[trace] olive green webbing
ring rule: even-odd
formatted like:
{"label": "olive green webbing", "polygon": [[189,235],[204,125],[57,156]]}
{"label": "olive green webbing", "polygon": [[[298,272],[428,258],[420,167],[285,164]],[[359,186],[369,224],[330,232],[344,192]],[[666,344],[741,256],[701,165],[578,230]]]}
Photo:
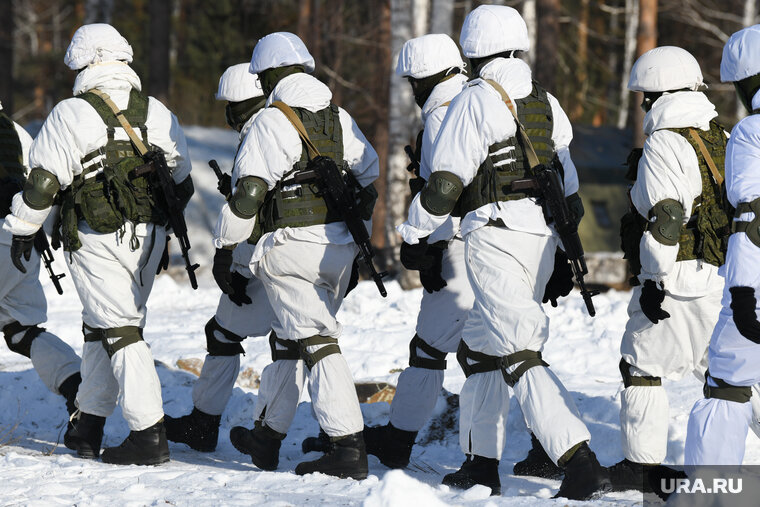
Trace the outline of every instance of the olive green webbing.
{"label": "olive green webbing", "polygon": [[519,118],[515,104],[500,84],[494,80],[486,79],[485,81],[488,83],[500,94],[503,101],[507,106],[509,110],[512,114],[517,125],[518,130],[517,135],[520,138],[531,168],[538,166],[540,162],[532,143],[524,127]]}
{"label": "olive green webbing", "polygon": [[[308,369],[310,370],[320,361],[326,357],[333,354],[340,354],[341,351],[338,345],[338,340],[335,338],[318,335],[303,339],[298,340],[300,355]],[[308,346],[325,345],[317,350],[313,353],[307,351]]]}
{"label": "olive green webbing", "polygon": [[709,168],[713,178],[718,185],[722,185],[724,181],[724,176],[719,171],[711,155],[708,151],[703,141],[694,128],[689,128],[689,134],[692,139],[697,145],[706,163]]}
{"label": "olive green webbing", "polygon": [[308,150],[310,159],[320,156],[320,152],[312,142],[300,118],[298,117],[293,109],[282,101],[274,101],[271,105],[281,111],[291,123],[297,131],[302,141],[306,146]]}
{"label": "olive green webbing", "polygon": [[[738,403],[745,403],[749,402],[752,396],[752,391],[750,387],[732,385],[723,380],[710,375],[709,369],[705,374],[705,382],[703,388],[703,393],[705,398],[721,399]],[[707,379],[712,379],[718,386],[710,386]]]}

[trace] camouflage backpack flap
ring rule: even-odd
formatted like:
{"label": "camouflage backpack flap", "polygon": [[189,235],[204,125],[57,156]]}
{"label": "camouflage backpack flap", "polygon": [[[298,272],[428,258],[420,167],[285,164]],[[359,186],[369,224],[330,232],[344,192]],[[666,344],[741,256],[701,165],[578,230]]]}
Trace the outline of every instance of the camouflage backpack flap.
{"label": "camouflage backpack flap", "polygon": [[[521,199],[530,195],[524,192],[515,192],[511,190],[511,184],[514,180],[530,177],[530,166],[523,146],[517,136],[490,145],[487,158],[481,165],[473,181],[464,191],[457,206],[457,215],[462,216],[488,203]],[[555,157],[555,147],[552,139],[553,129],[553,115],[546,91],[534,81],[531,94],[521,99],[513,100],[516,106],[518,118],[524,127],[539,160],[543,164],[551,164]]]}
{"label": "camouflage backpack flap", "polygon": [[25,178],[25,170],[23,164],[23,150],[14,122],[0,109],[0,219],[10,213],[10,207],[13,196],[22,189]]}

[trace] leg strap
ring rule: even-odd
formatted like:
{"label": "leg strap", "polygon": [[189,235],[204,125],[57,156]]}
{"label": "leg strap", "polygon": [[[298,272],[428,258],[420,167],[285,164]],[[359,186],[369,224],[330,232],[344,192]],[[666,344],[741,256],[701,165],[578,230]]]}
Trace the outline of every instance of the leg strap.
{"label": "leg strap", "polygon": [[[446,353],[426,343],[419,335],[415,334],[409,345],[410,349],[410,353],[409,366],[414,367],[433,370],[446,370]],[[433,358],[433,359],[418,356],[417,349],[422,351]]]}
{"label": "leg strap", "polygon": [[[2,328],[5,340],[10,350],[26,357],[30,359],[30,353],[32,341],[40,334],[46,330],[35,325],[26,326],[21,324],[17,321],[13,321]],[[23,331],[24,335],[18,343],[13,343],[12,338]]]}
{"label": "leg strap", "polygon": [[[705,374],[706,379],[703,390],[705,398],[712,398],[741,403],[746,403],[750,401],[752,394],[751,387],[746,387],[734,386],[721,379],[711,376],[708,369]],[[709,385],[707,381],[710,377],[717,385],[717,387]]]}
{"label": "leg strap", "polygon": [[[207,323],[205,327],[205,332],[207,343],[207,350],[209,355],[214,356],[234,356],[240,354],[244,354],[244,350],[241,344],[244,338],[220,326],[213,316]],[[235,343],[222,342],[215,336],[218,331],[225,339]]]}
{"label": "leg strap", "polygon": [[[299,340],[298,343],[300,355],[310,371],[316,363],[328,356],[334,354],[341,354],[337,338],[316,335],[311,337]],[[308,353],[307,348],[316,345],[326,345],[313,353]]]}
{"label": "leg strap", "polygon": [[654,376],[633,376],[630,371],[632,366],[623,359],[620,360],[619,367],[625,387],[626,388],[633,386],[648,387],[657,387],[662,385],[661,378]]}
{"label": "leg strap", "polygon": [[[493,356],[483,353],[471,350],[462,339],[458,348],[457,355],[457,359],[467,377],[473,374],[499,370],[501,371],[505,381],[510,387],[514,387],[525,372],[529,369],[536,366],[550,366],[542,358],[541,351],[523,350],[504,356]],[[522,363],[510,373],[508,368],[518,363]],[[468,359],[476,362],[470,365]]]}
{"label": "leg strap", "polygon": [[[116,328],[108,328],[104,329],[98,328],[93,328],[83,323],[83,331],[85,342],[96,342],[100,340],[110,359],[118,351],[128,346],[138,342],[143,341],[142,329],[136,326],[124,326]],[[111,338],[120,338],[112,344],[107,341]]]}
{"label": "leg strap", "polygon": [[[269,338],[269,343],[273,362],[280,360],[299,360],[301,356],[298,342],[294,340],[286,340],[278,338],[274,331],[271,331]],[[285,347],[285,350],[276,348],[278,344],[283,347]]]}

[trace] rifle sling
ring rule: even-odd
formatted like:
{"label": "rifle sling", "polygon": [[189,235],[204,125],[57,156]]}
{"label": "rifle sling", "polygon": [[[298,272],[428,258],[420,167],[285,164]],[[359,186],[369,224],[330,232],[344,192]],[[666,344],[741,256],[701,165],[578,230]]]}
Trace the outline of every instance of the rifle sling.
{"label": "rifle sling", "polygon": [[719,186],[723,184],[724,179],[719,172],[715,164],[703,141],[694,128],[689,128],[689,133],[691,137],[697,144],[709,168],[714,180]]}
{"label": "rifle sling", "polygon": [[110,108],[135,147],[141,156],[145,156],[148,152],[148,150],[142,141],[137,135],[123,113],[106,93],[98,89],[94,88],[89,91],[103,100],[106,105]]}
{"label": "rifle sling", "polygon": [[531,168],[537,167],[540,163],[534,148],[522,124],[519,119],[514,103],[500,84],[493,80],[489,79],[484,80],[493,87],[499,94],[513,116],[518,128],[517,129],[518,137],[523,145],[528,162]]}
{"label": "rifle sling", "polygon": [[320,153],[310,139],[302,122],[298,117],[290,106],[281,101],[274,101],[271,105],[282,112],[298,132],[299,136],[306,145],[310,160],[319,156],[320,156]]}

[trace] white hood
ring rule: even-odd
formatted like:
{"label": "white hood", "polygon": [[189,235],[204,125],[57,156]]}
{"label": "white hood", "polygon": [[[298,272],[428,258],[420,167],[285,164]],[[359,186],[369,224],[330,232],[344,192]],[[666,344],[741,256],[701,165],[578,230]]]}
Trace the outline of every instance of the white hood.
{"label": "white hood", "polygon": [[320,81],[309,74],[301,73],[297,73],[288,76],[279,81],[268,98],[266,106],[270,106],[275,101],[281,101],[292,107],[298,107],[306,109],[312,112],[317,112],[329,106],[332,96],[332,94],[328,87]]}
{"label": "white hood", "polygon": [[673,128],[696,127],[703,129],[709,128],[709,122],[718,115],[715,107],[702,92],[684,91],[683,92],[667,93],[663,95],[654,102],[652,108],[646,115],[644,119],[644,132],[648,135],[659,129]]}
{"label": "white hood", "polygon": [[533,87],[531,70],[528,64],[522,60],[517,58],[497,58],[484,65],[480,72],[481,79],[490,79],[499,83],[507,93],[511,99],[515,100],[523,98],[527,96],[531,93]]}
{"label": "white hood", "polygon": [[422,108],[421,117],[424,124],[431,112],[446,103],[450,101],[460,92],[467,81],[467,77],[462,74],[457,74],[449,79],[440,83],[434,87]]}
{"label": "white hood", "polygon": [[130,66],[122,62],[108,62],[89,66],[81,71],[77,76],[74,84],[73,91],[74,96],[84,93],[94,88],[106,90],[112,89],[122,90],[134,88],[141,91],[141,80]]}

